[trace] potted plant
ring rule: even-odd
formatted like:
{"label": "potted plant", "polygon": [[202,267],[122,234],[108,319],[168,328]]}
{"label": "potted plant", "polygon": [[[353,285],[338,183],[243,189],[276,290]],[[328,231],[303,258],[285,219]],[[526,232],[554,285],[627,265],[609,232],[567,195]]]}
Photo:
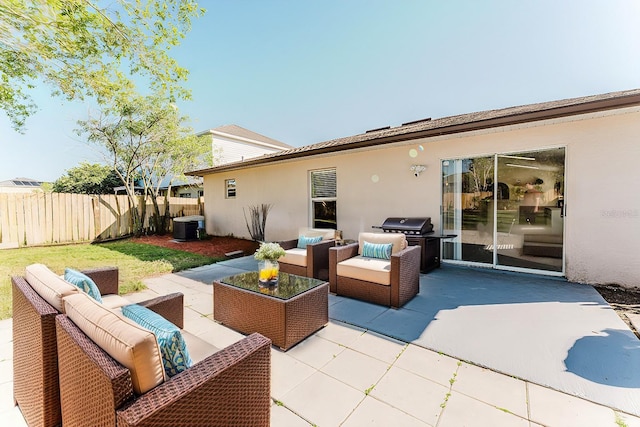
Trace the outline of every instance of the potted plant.
{"label": "potted plant", "polygon": [[278,243],[266,243],[262,242],[254,254],[254,258],[259,261],[258,266],[260,285],[267,286],[273,286],[277,285],[278,281],[279,266],[278,259],[286,254],[284,250]]}

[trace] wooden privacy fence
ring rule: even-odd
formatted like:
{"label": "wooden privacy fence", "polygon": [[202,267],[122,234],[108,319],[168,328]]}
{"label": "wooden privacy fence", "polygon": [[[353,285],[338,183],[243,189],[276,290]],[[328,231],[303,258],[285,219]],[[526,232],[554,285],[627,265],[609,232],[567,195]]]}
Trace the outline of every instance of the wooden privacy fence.
{"label": "wooden privacy fence", "polygon": [[[18,247],[62,243],[89,242],[122,237],[133,233],[130,201],[126,195],[92,195],[36,192],[24,194],[0,194],[0,247]],[[169,197],[170,216],[202,215],[204,209],[200,199]],[[153,205],[147,200],[146,213],[143,224],[145,228],[149,228],[149,219],[153,212]],[[163,213],[164,196],[157,200]],[[143,203],[141,195],[136,202]]]}

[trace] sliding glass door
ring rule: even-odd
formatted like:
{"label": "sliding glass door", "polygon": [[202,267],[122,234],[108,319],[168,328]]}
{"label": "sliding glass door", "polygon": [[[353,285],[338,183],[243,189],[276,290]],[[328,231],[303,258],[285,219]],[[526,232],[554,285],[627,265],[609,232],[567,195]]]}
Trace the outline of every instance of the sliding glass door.
{"label": "sliding glass door", "polygon": [[493,214],[490,210],[493,204],[493,191],[494,157],[481,157],[464,159],[446,160],[442,162],[443,176],[443,214],[442,223],[443,234],[457,236],[452,239],[444,239],[442,258],[481,263],[493,263],[493,255],[490,249],[493,245]]}
{"label": "sliding glass door", "polygon": [[502,154],[485,157],[443,160],[442,165],[442,233],[457,236],[443,241],[442,259],[493,265],[497,268],[536,270],[563,273],[564,218],[563,213],[565,148],[557,148],[548,150]]}

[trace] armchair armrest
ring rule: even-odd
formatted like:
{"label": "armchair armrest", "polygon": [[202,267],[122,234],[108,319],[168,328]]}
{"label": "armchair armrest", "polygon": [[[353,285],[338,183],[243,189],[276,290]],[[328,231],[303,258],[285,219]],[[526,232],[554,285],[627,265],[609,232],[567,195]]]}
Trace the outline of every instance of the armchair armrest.
{"label": "armchair armrest", "polygon": [[268,426],[270,419],[270,390],[271,340],[259,334],[253,334],[210,356],[141,396],[133,394],[130,372],[112,358],[83,333],[65,314],[56,317],[63,419],[64,425],[117,425],[148,425],[227,425]]}
{"label": "armchair armrest", "polygon": [[337,242],[333,239],[328,239],[330,240],[322,240],[319,242],[315,243],[307,244],[307,247],[308,251],[314,252],[319,251],[328,251],[328,249],[335,246]]}
{"label": "armchair armrest", "polygon": [[[307,244],[307,268],[308,276],[311,277],[321,278],[325,280],[329,274],[328,270],[329,260],[329,249],[337,244],[333,238],[328,240],[323,240],[313,244]],[[324,268],[324,271],[321,273]]]}
{"label": "armchair armrest", "polygon": [[415,249],[418,248],[419,250],[419,246],[409,246],[404,249],[396,253],[391,255],[391,259],[397,258],[396,259],[400,260],[400,262],[404,262],[404,260],[408,259],[416,255],[411,255],[412,251],[416,252]]}
{"label": "armchair armrest", "polygon": [[288,240],[279,242],[280,246],[285,250],[292,249],[297,247],[298,239],[291,239],[293,240]]}
{"label": "armchair armrest", "polygon": [[214,354],[129,403],[117,411],[117,426],[185,425],[188,420],[197,420],[198,425],[207,425],[270,426],[270,395],[271,341],[262,335],[254,333]]}
{"label": "armchair armrest", "polygon": [[410,246],[391,256],[391,307],[398,308],[403,305],[419,292],[419,285],[420,265],[421,255],[419,246]]}
{"label": "armchair armrest", "polygon": [[358,255],[358,250],[359,246],[357,242],[342,246],[335,246],[330,249],[330,261],[331,259],[331,254],[335,252],[335,258],[336,264],[347,259]]}
{"label": "armchair armrest", "polygon": [[356,242],[343,246],[336,246],[329,248],[329,274],[330,292],[336,293],[337,289],[337,264],[340,262],[358,255],[359,244]]}
{"label": "armchair armrest", "polygon": [[139,303],[138,304],[147,308],[157,313],[175,325],[180,329],[184,329],[184,297],[182,293],[176,292],[144,301]]}
{"label": "armchair armrest", "polygon": [[59,392],[55,317],[60,313],[43,299],[30,285],[23,276],[14,276],[10,278],[12,284],[11,295],[12,301],[13,381],[13,402],[19,406],[28,424],[57,425],[61,423],[60,399]]}
{"label": "armchair armrest", "polygon": [[[23,276],[12,276],[11,279],[13,288],[12,290],[13,318],[16,319],[16,317],[22,313],[22,309],[26,308],[29,304],[32,306],[31,311],[40,317],[52,316],[52,326],[55,315],[60,314],[57,310],[45,301],[29,284]],[[24,325],[21,320],[13,323],[13,328],[14,332],[18,326],[21,330]]]}
{"label": "armchair armrest", "polygon": [[91,278],[96,284],[100,291],[100,293],[104,295],[109,294],[118,294],[119,277],[119,272],[117,267],[102,267],[98,268],[94,268],[81,271]]}
{"label": "armchair armrest", "polygon": [[64,314],[60,314],[55,318],[58,353],[58,359],[60,386],[60,402],[62,409],[62,416],[64,425],[116,425],[116,409],[134,397],[130,371],[113,359],[90,339]]}

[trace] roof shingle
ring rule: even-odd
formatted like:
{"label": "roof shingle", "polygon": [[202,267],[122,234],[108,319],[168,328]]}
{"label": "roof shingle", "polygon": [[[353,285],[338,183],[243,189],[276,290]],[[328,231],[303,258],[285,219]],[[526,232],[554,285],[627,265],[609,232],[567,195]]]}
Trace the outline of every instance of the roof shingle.
{"label": "roof shingle", "polygon": [[530,122],[640,105],[640,89],[596,95],[497,109],[406,123],[400,126],[381,129],[301,147],[297,147],[265,155],[244,161],[231,163],[207,169],[194,171],[186,174],[201,176],[214,172],[252,167],[257,165],[310,156],[379,145],[413,139],[437,136]]}

